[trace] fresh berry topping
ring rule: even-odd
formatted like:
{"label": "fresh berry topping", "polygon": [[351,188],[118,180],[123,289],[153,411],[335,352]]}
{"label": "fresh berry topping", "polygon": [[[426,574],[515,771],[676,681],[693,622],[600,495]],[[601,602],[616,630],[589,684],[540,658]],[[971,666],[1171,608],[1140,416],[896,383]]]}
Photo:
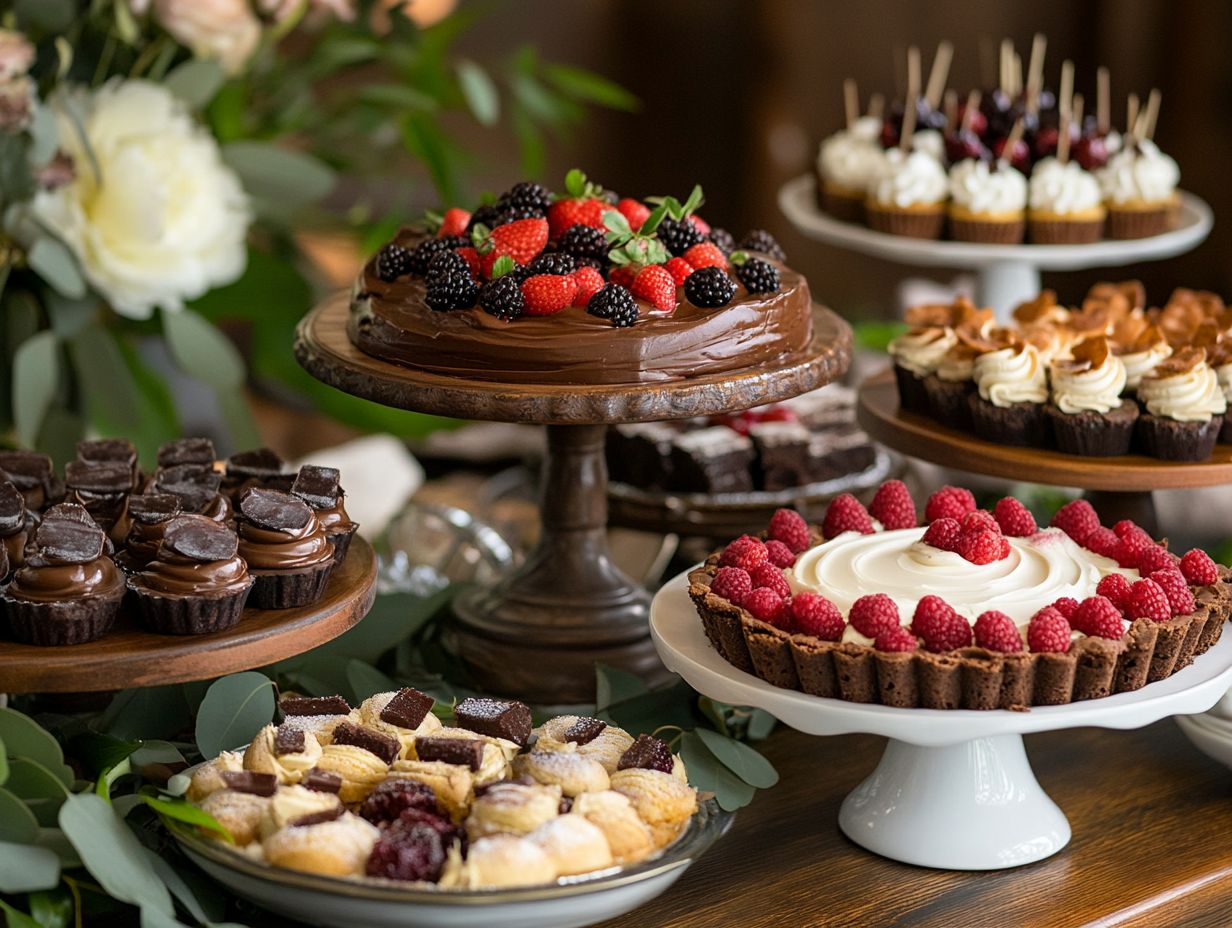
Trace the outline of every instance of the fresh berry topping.
{"label": "fresh berry topping", "polygon": [[768,555],[764,544],[758,539],[748,535],[743,535],[727,545],[720,556],[719,565],[723,567],[730,566],[739,567],[747,571],[752,571],[768,561]]}
{"label": "fresh berry topping", "polygon": [[972,630],[968,621],[957,613],[951,606],[938,596],[929,594],[920,599],[914,612],[911,625],[911,632],[923,640],[923,645],[926,650],[939,653],[971,645]]}
{"label": "fresh berry topping", "polygon": [[1070,645],[1071,627],[1065,617],[1051,607],[1044,607],[1032,617],[1028,626],[1027,637],[1029,649],[1033,652],[1067,652]]}
{"label": "fresh berry topping", "polygon": [[793,552],[800,553],[810,546],[810,534],[808,526],[804,518],[796,511],[780,507],[772,516],[768,526],[768,537],[783,543]]}
{"label": "fresh berry topping", "polygon": [[476,233],[477,247],[481,254],[493,253],[510,256],[519,264],[528,265],[545,249],[548,239],[548,222],[538,218],[529,218],[515,221],[492,229],[487,236],[482,238]]}
{"label": "fresh berry topping", "polygon": [[568,275],[574,282],[576,286],[576,291],[572,306],[586,307],[591,298],[606,285],[601,273],[595,268],[588,266],[581,266]]}
{"label": "fresh berry topping", "polygon": [[[686,297],[693,305],[704,308],[718,308],[730,303],[736,292],[736,285],[721,267],[707,267],[693,272],[684,283],[684,292]],[[671,261],[683,260],[675,258]]]}
{"label": "fresh berry topping", "polygon": [[639,271],[630,289],[633,295],[646,301],[660,311],[670,311],[676,308],[676,285],[670,273],[662,265],[651,265]]}
{"label": "fresh berry topping", "polygon": [[960,522],[966,514],[976,509],[976,503],[973,495],[968,489],[946,485],[931,495],[926,504],[925,520],[930,523],[942,518],[951,518]]}
{"label": "fresh berry topping", "polygon": [[571,304],[575,295],[577,287],[577,283],[568,276],[540,274],[528,278],[521,285],[525,303],[524,314],[532,316],[546,316],[559,312]]}
{"label": "fresh berry topping", "polygon": [[823,536],[828,540],[844,532],[852,531],[864,534],[871,534],[874,530],[871,518],[862,504],[852,494],[844,493],[836,497],[829,505],[822,526]]}
{"label": "fresh berry topping", "polygon": [[592,197],[558,200],[548,209],[547,220],[551,236],[557,239],[573,225],[584,225],[599,229],[603,228],[602,213],[610,207],[602,200]]}
{"label": "fresh berry topping", "polygon": [[979,615],[974,624],[974,636],[976,645],[986,649],[1006,653],[1020,652],[1023,648],[1022,638],[1018,629],[1010,617],[1004,613],[996,610],[989,610]]}
{"label": "fresh berry topping", "polygon": [[470,307],[474,305],[478,296],[478,286],[464,258],[455,251],[444,251],[434,256],[427,268],[425,302],[432,310],[445,311]]}
{"label": "fresh berry topping", "polygon": [[881,632],[901,625],[898,608],[892,598],[882,592],[861,596],[853,602],[848,614],[848,620],[855,630],[869,638],[874,638]]}
{"label": "fresh berry topping", "polygon": [[783,542],[773,539],[765,542],[769,562],[778,568],[785,569],[792,567],[796,560],[796,555],[790,547]]}
{"label": "fresh berry topping", "polygon": [[845,626],[845,622],[839,610],[830,600],[819,594],[808,592],[801,592],[792,599],[790,608],[792,615],[794,628],[798,631],[829,641],[838,641],[842,636]]}
{"label": "fresh berry topping", "polygon": [[616,209],[623,215],[633,231],[638,231],[651,213],[650,208],[636,200],[629,198],[623,198],[616,205]]}
{"label": "fresh berry topping", "polygon": [[932,521],[922,538],[922,542],[945,551],[955,552],[962,534],[960,524],[955,518],[943,517]]}
{"label": "fresh berry topping", "polygon": [[732,253],[731,261],[735,268],[736,275],[748,292],[753,294],[770,293],[778,291],[781,285],[778,268],[763,259],[747,256],[742,250]]}
{"label": "fresh berry topping", "polygon": [[1160,622],[1166,621],[1172,617],[1171,603],[1163,589],[1151,578],[1143,578],[1132,583],[1125,616],[1130,619],[1145,618]]}
{"label": "fresh berry topping", "polygon": [[786,254],[771,234],[763,230],[752,230],[747,232],[738,245],[740,249],[764,254],[781,262],[786,262]]}
{"label": "fresh berry topping", "polygon": [[455,207],[446,210],[442,218],[442,222],[436,232],[437,238],[444,238],[464,236],[471,218],[471,213],[463,209]]}
{"label": "fresh berry topping", "polygon": [[875,650],[885,652],[911,652],[917,650],[918,642],[915,636],[905,627],[897,626],[884,630],[875,636],[873,646]]}
{"label": "fresh berry topping", "polygon": [[710,589],[712,593],[738,605],[753,588],[751,577],[747,571],[738,567],[720,567],[711,582]]}
{"label": "fresh berry topping", "polygon": [[1163,591],[1169,602],[1172,616],[1185,615],[1195,612],[1196,604],[1193,594],[1180,571],[1173,567],[1167,569],[1152,571],[1147,578],[1155,582]]}
{"label": "fresh berry topping", "polygon": [[425,784],[405,779],[387,779],[381,783],[369,794],[360,807],[359,814],[369,822],[379,825],[396,821],[405,810],[413,808],[436,813],[438,808],[434,790]]}
{"label": "fresh berry topping", "polygon": [[699,269],[710,267],[725,269],[728,263],[725,255],[720,248],[711,241],[703,241],[690,247],[683,255],[683,259],[694,269]]}
{"label": "fresh berry topping", "polygon": [[1138,557],[1136,567],[1143,576],[1162,570],[1178,570],[1177,558],[1161,545],[1152,544],[1143,548]]}
{"label": "fresh berry topping", "polygon": [[607,245],[603,230],[586,225],[576,224],[565,231],[558,241],[557,246],[560,252],[576,258],[592,258],[601,262],[606,259]]}
{"label": "fresh berry topping", "polygon": [[638,321],[639,312],[636,300],[628,288],[617,283],[608,283],[592,296],[586,307],[589,314],[608,320],[615,326],[622,327],[632,326]]}
{"label": "fresh berry topping", "polygon": [[468,239],[473,237],[475,229],[482,225],[488,228],[492,228],[499,224],[503,213],[493,204],[484,204],[474,210],[467,224],[465,234]]}
{"label": "fresh berry topping", "polygon": [[496,208],[500,211],[505,212],[515,209],[528,209],[536,211],[540,217],[545,216],[553,201],[551,192],[545,187],[537,183],[525,181],[516,184],[498,198]]}
{"label": "fresh berry topping", "polygon": [[1180,562],[1180,570],[1187,581],[1192,585],[1201,586],[1215,584],[1219,579],[1219,572],[1216,563],[1206,552],[1198,548],[1194,548],[1185,553]]}
{"label": "fresh berry topping", "polygon": [[478,277],[481,270],[481,259],[476,250],[470,246],[456,249],[455,253],[463,258],[472,277]]}
{"label": "fresh berry topping", "polygon": [[376,841],[367,860],[366,871],[368,876],[395,880],[436,882],[439,878],[446,858],[440,833],[429,825],[418,823],[411,826],[387,829]]}
{"label": "fresh berry topping", "polygon": [[375,267],[377,275],[382,281],[391,282],[402,276],[409,274],[412,270],[412,252],[402,246],[391,243],[384,246],[378,253]]}
{"label": "fresh berry topping", "polygon": [[1093,595],[1079,604],[1072,617],[1068,617],[1072,628],[1089,636],[1117,639],[1123,636],[1123,619],[1121,611],[1112,601],[1101,595]]}
{"label": "fresh berry topping", "polygon": [[572,273],[576,268],[576,261],[572,256],[558,252],[546,252],[537,257],[527,265],[526,277],[542,274],[566,276]]}
{"label": "fresh berry topping", "polygon": [[993,515],[1003,534],[1010,537],[1025,537],[1036,533],[1038,527],[1034,517],[1022,502],[1013,497],[1004,497],[995,504]]}
{"label": "fresh berry topping", "polygon": [[1120,536],[1113,556],[1119,565],[1124,568],[1136,568],[1142,552],[1153,546],[1154,542],[1146,532],[1140,529],[1136,529]]}
{"label": "fresh berry topping", "polygon": [[963,532],[959,538],[956,551],[959,555],[972,564],[985,565],[1001,559],[1008,554],[1008,541],[1003,548],[1004,538],[997,532],[987,531]]}
{"label": "fresh berry topping", "polygon": [[668,745],[659,739],[642,733],[631,746],[620,756],[617,766],[619,770],[630,769],[648,769],[670,774],[674,767],[674,759]]}
{"label": "fresh berry topping", "polygon": [[479,291],[478,300],[480,306],[491,315],[507,321],[519,317],[524,312],[525,302],[518,279],[512,275],[506,275],[485,284]]}
{"label": "fresh berry topping", "polygon": [[706,221],[696,214],[690,214],[687,218],[695,227],[698,231],[704,235],[708,235],[711,231],[711,227]]}
{"label": "fresh berry topping", "polygon": [[1145,531],[1132,520],[1128,519],[1122,519],[1113,525],[1113,532],[1119,539],[1129,534],[1134,534]]}
{"label": "fresh berry topping", "polygon": [[782,595],[768,588],[758,588],[747,594],[741,604],[754,618],[780,628],[786,628],[790,626],[790,613]]}
{"label": "fresh berry topping", "polygon": [[1077,498],[1063,505],[1052,518],[1050,525],[1061,530],[1077,544],[1082,545],[1087,537],[1100,526],[1099,518],[1089,501]]}
{"label": "fresh berry topping", "polygon": [[1060,597],[1050,605],[1072,622],[1073,617],[1080,604],[1077,600],[1072,597]]}
{"label": "fresh berry topping", "polygon": [[708,240],[715,244],[726,257],[736,250],[736,244],[734,238],[727,230],[720,228],[712,228],[708,236]]}
{"label": "fresh berry topping", "polygon": [[412,250],[410,257],[410,268],[412,272],[422,275],[426,275],[430,261],[438,254],[470,245],[470,241],[462,237],[452,237],[448,238],[433,238],[424,240]]}
{"label": "fresh berry topping", "polygon": [[610,269],[608,273],[608,279],[610,283],[619,284],[627,289],[631,287],[636,277],[636,271],[634,268],[625,266],[618,266]]}
{"label": "fresh berry topping", "polygon": [[689,248],[704,241],[705,237],[688,218],[682,219],[664,218],[655,231],[655,235],[672,256],[683,256]]}
{"label": "fresh berry topping", "polygon": [[683,257],[672,257],[664,266],[671,275],[677,287],[682,287],[695,270]]}
{"label": "fresh berry topping", "polygon": [[1000,535],[1001,529],[999,524],[991,513],[986,510],[978,509],[967,514],[960,522],[961,530],[966,534],[985,531]]}
{"label": "fresh berry topping", "polygon": [[890,530],[914,528],[917,524],[917,516],[914,503],[906,486],[901,480],[888,480],[877,489],[869,507],[870,515],[882,524],[883,528]]}
{"label": "fresh berry topping", "polygon": [[752,570],[750,576],[754,589],[768,588],[774,591],[785,599],[791,597],[791,589],[782,570],[771,563],[768,562]]}
{"label": "fresh berry topping", "polygon": [[1096,589],[1097,594],[1107,599],[1124,613],[1129,607],[1131,592],[1131,583],[1123,574],[1114,573],[1104,576],[1098,583]]}
{"label": "fresh berry topping", "polygon": [[1119,540],[1112,530],[1102,526],[1089,534],[1085,542],[1085,547],[1093,553],[1105,557],[1114,558]]}

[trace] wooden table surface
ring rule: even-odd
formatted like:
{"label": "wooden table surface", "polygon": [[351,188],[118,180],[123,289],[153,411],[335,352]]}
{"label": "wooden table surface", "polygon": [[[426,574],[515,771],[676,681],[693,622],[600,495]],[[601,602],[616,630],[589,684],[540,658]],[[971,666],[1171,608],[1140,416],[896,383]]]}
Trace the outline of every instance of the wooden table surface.
{"label": "wooden table surface", "polygon": [[1074,836],[1068,848],[1044,862],[1006,871],[945,873],[882,860],[845,839],[836,826],[841,799],[875,766],[885,739],[866,735],[814,738],[781,729],[762,746],[783,777],[777,788],[762,793],[740,814],[729,833],[662,898],[627,916],[604,923],[603,928],[875,928],[1173,928],[1226,928],[1232,924],[1232,772],[1196,750],[1170,719],[1130,733],[1083,728],[1024,737],[1039,782],[1069,816]]}

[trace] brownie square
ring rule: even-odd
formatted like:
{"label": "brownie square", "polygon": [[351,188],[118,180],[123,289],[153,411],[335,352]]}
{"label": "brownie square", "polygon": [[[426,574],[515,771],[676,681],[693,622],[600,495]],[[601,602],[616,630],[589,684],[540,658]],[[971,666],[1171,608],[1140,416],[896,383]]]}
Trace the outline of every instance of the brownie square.
{"label": "brownie square", "polygon": [[812,481],[820,482],[863,471],[875,462],[875,449],[867,435],[861,430],[853,426],[840,429],[829,429],[813,434],[808,450],[808,459]]}
{"label": "brownie square", "polygon": [[644,489],[661,488],[667,483],[672,442],[679,432],[670,425],[661,421],[612,426],[606,432],[606,457],[610,479]]}
{"label": "brownie square", "polygon": [[810,481],[811,475],[809,452],[812,434],[806,427],[797,422],[770,421],[750,425],[749,436],[757,456],[753,481],[759,490],[776,491],[798,487]]}
{"label": "brownie square", "polygon": [[671,454],[671,469],[667,489],[687,492],[710,493],[732,493],[747,492],[753,489],[751,470],[755,455],[752,440],[724,426],[715,426],[677,435],[673,438]]}

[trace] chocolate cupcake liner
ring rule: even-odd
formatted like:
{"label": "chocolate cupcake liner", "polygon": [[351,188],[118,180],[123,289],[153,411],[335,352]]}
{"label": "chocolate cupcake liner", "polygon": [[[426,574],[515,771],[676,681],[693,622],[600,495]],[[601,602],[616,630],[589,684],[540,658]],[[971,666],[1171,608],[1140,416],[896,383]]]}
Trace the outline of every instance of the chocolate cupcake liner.
{"label": "chocolate cupcake liner", "polygon": [[255,581],[248,598],[248,607],[262,609],[283,609],[311,605],[322,596],[335,565],[332,556],[328,559],[312,567],[280,571],[249,570]]}
{"label": "chocolate cupcake liner", "polygon": [[113,592],[79,599],[48,602],[35,602],[15,598],[6,593],[0,593],[0,602],[10,637],[22,643],[40,646],[56,646],[80,644],[100,639],[108,633],[114,625],[126,587],[121,583]]}
{"label": "chocolate cupcake liner", "polygon": [[1129,453],[1133,440],[1135,423],[1138,417],[1137,405],[1129,401],[1123,401],[1120,409],[1104,414],[1091,411],[1069,414],[1050,404],[1044,408],[1053,440],[1058,450],[1071,454],[1086,456],[1111,456]]}
{"label": "chocolate cupcake liner", "polygon": [[971,429],[971,416],[968,398],[976,391],[973,381],[945,381],[933,374],[924,381],[931,416],[943,425],[962,430]]}
{"label": "chocolate cupcake liner", "polygon": [[905,367],[895,364],[893,367],[900,400],[900,406],[904,409],[923,414],[929,414],[929,406],[928,397],[924,384],[925,379],[920,377]]}
{"label": "chocolate cupcake liner", "polygon": [[1028,218],[1027,223],[1028,241],[1033,244],[1088,244],[1098,241],[1102,238],[1105,224],[1103,219],[1091,220],[1032,219]]}
{"label": "chocolate cupcake liner", "polygon": [[129,597],[140,624],[149,631],[169,635],[199,635],[215,633],[236,625],[240,620],[253,583],[252,578],[242,590],[222,596],[181,596],[165,595],[145,588],[130,577],[129,582]]}
{"label": "chocolate cupcake liner", "polygon": [[1145,238],[1163,234],[1172,227],[1175,210],[1169,203],[1152,209],[1119,209],[1113,205],[1108,207],[1105,233],[1108,238],[1120,240]]}
{"label": "chocolate cupcake liner", "polygon": [[867,202],[865,208],[868,226],[877,231],[889,234],[922,239],[937,239],[941,237],[946,215],[941,207],[927,211],[886,209]]}
{"label": "chocolate cupcake liner", "polygon": [[866,215],[863,195],[851,196],[826,188],[824,184],[819,187],[818,203],[822,211],[841,221],[860,224],[865,222]]}
{"label": "chocolate cupcake liner", "polygon": [[955,240],[975,243],[1002,244],[1012,245],[1021,243],[1024,237],[1026,224],[1024,219],[1009,221],[983,221],[958,218],[950,214],[949,221],[950,237]]}
{"label": "chocolate cupcake liner", "polygon": [[1217,441],[1220,443],[1232,443],[1232,417],[1225,416]]}
{"label": "chocolate cupcake liner", "polygon": [[353,524],[346,531],[340,532],[332,532],[326,535],[327,539],[334,543],[334,565],[340,564],[344,561],[352,539],[356,533],[358,528],[358,524]]}
{"label": "chocolate cupcake liner", "polygon": [[1033,447],[1048,447],[1048,431],[1043,404],[1026,402],[1015,403],[1007,407],[999,407],[972,392],[967,401],[975,434],[982,439],[1002,444]]}
{"label": "chocolate cupcake liner", "polygon": [[1205,461],[1211,455],[1224,423],[1224,416],[1214,416],[1206,422],[1183,422],[1143,412],[1138,418],[1135,433],[1135,438],[1142,452],[1150,456],[1166,460],[1181,461]]}

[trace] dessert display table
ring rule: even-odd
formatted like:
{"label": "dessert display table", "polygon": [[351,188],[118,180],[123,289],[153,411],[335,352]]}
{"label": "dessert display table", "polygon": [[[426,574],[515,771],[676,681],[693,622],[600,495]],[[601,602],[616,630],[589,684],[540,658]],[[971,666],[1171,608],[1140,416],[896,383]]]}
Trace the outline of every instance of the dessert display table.
{"label": "dessert display table", "polygon": [[1215,486],[1232,482],[1232,445],[1218,444],[1209,460],[1191,463],[1167,461],[1140,455],[1085,457],[1052,450],[1001,445],[940,424],[930,417],[901,410],[892,370],[870,377],[858,390],[857,421],[872,438],[904,454],[945,466],[978,474],[1052,485],[1082,488],[1108,524],[1129,517],[1154,534],[1158,534],[1152,491],[1158,489],[1185,489]]}
{"label": "dessert display table", "polygon": [[1035,297],[1041,290],[1040,272],[1048,269],[1061,271],[1120,266],[1171,257],[1192,250],[1208,236],[1214,219],[1210,207],[1194,194],[1181,192],[1180,216],[1176,227],[1162,235],[1137,240],[1107,240],[1085,245],[998,245],[938,240],[923,240],[881,233],[867,227],[838,220],[820,210],[816,197],[816,180],[809,174],[789,180],[779,191],[778,200],[781,210],[800,232],[812,238],[845,249],[912,266],[971,269],[978,273],[976,303],[992,307],[1003,321],[1014,306]]}
{"label": "dessert display table", "polygon": [[830,310],[815,306],[813,340],[805,350],[769,366],[679,381],[623,385],[566,385],[502,384],[438,375],[385,362],[362,353],[347,335],[348,297],[344,292],[322,304],[300,321],[294,354],[309,373],[333,387],[388,406],[462,418],[542,424],[547,426],[548,445],[541,497],[542,529],[539,545],[522,566],[491,589],[474,589],[458,597],[448,639],[482,689],[555,704],[589,701],[594,695],[594,664],[602,661],[648,677],[661,672],[646,626],[650,595],[611,562],[606,543],[607,497],[604,431],[608,424],[720,414],[789,398],[835,380],[847,369],[853,347],[850,327]]}
{"label": "dessert display table", "polygon": [[302,653],[341,635],[365,617],[375,596],[376,558],[372,548],[362,537],[354,537],[342,565],[337,566],[321,599],[311,606],[279,610],[246,609],[239,624],[216,634],[193,636],[160,635],[142,630],[123,607],[116,627],[109,635],[95,642],[63,647],[39,647],[0,640],[0,692],[41,694],[97,692],[211,679],[230,673],[262,666]]}
{"label": "dessert display table", "polygon": [[950,870],[997,870],[1039,861],[1060,851],[1072,837],[1067,818],[1039,785],[1027,761],[1022,734],[1080,727],[1139,728],[1169,716],[1203,712],[1220,700],[1232,681],[1232,636],[1225,636],[1188,668],[1137,691],[1061,706],[1037,707],[1025,712],[904,709],[816,697],[771,685],[730,665],[709,643],[688,594],[687,572],[666,583],[652,602],[651,630],[664,663],[700,692],[720,701],[764,709],[795,729],[814,736],[872,732],[891,739],[875,771],[843,800],[838,819],[841,830],[854,842],[885,857],[912,864]]}

